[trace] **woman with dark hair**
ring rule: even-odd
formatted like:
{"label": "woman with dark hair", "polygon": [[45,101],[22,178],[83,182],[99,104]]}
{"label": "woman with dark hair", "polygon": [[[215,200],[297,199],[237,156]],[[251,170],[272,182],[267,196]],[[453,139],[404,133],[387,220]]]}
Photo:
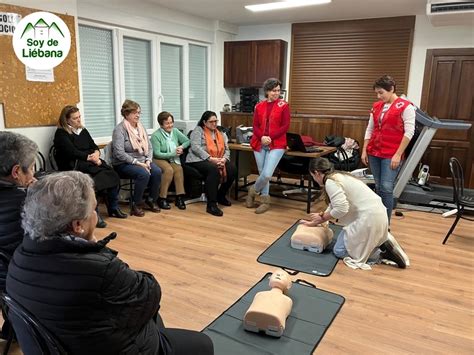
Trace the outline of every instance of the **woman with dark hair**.
{"label": "woman with dark hair", "polygon": [[[118,202],[118,194],[120,179],[117,173],[100,158],[100,152],[98,147],[93,140],[87,129],[82,124],[80,111],[76,106],[68,105],[63,108],[58,121],[57,128],[54,139],[55,157],[59,170],[63,171],[74,170],[80,171],[89,175],[93,178],[96,192],[99,194],[106,193],[107,199],[107,207],[109,216],[119,218],[125,218],[128,216],[120,210]],[[98,214],[98,222],[97,227],[102,228],[107,225]]]}
{"label": "woman with dark hair", "polygon": [[391,76],[385,75],[375,81],[373,88],[379,101],[373,104],[368,125],[366,130],[361,158],[364,165],[369,165],[375,181],[376,192],[380,195],[383,203],[387,210],[389,224],[394,203],[393,192],[396,177],[400,169],[404,156],[404,152],[414,134],[415,128],[415,108],[408,100],[398,97],[396,93],[396,84],[394,80]]}
{"label": "woman with dark hair", "polygon": [[258,214],[266,212],[270,207],[269,183],[274,171],[285,152],[287,147],[286,134],[289,128],[290,122],[290,109],[288,103],[280,98],[280,91],[282,83],[277,79],[271,78],[266,80],[263,86],[266,99],[260,102],[255,106],[253,122],[253,135],[250,143],[253,149],[256,162],[258,167],[259,175],[254,185],[250,187],[246,201],[246,205],[249,209],[254,207],[256,195],[260,195],[260,205],[254,212]]}
{"label": "woman with dark hair", "polygon": [[[48,175],[29,188],[24,207],[22,224],[25,234],[23,242],[15,251],[9,270],[6,287],[9,296],[29,311],[47,329],[58,339],[68,354],[168,354],[181,355],[190,354],[213,355],[213,345],[208,336],[199,332],[182,329],[171,329],[165,327],[159,313],[162,292],[159,284],[153,275],[147,272],[133,270],[117,256],[117,252],[109,248],[108,244],[117,236],[115,232],[98,242],[95,236],[96,216],[95,207],[96,203],[92,178],[76,170]],[[31,348],[33,341],[21,343],[29,334],[22,333],[23,326],[16,330],[24,354],[40,353]]]}
{"label": "woman with dark hair", "polygon": [[349,173],[334,171],[334,166],[325,158],[315,158],[310,163],[310,173],[317,183],[324,188],[327,197],[328,207],[324,212],[310,214],[310,220],[301,222],[309,226],[316,226],[331,219],[337,219],[339,224],[344,226],[333,248],[333,253],[339,258],[343,258],[346,265],[353,268],[371,269],[367,262],[370,258],[373,263],[385,258],[397,264],[401,269],[409,265],[409,258],[388,230],[388,221],[385,209],[380,197],[376,194],[364,183]]}
{"label": "woman with dark hair", "polygon": [[226,197],[227,193],[231,186],[235,178],[235,167],[230,161],[230,153],[227,136],[217,129],[217,123],[218,121],[216,113],[211,111],[205,111],[202,116],[196,127],[192,132],[190,138],[191,143],[189,151],[186,158],[186,163],[195,168],[206,178],[205,187],[207,198],[207,212],[215,216],[223,216],[223,211],[218,207],[217,203],[224,206],[231,206],[231,202]]}
{"label": "woman with dark hair", "polygon": [[132,198],[132,204],[131,215],[139,217],[144,217],[144,211],[142,210],[143,196],[148,185],[149,190],[149,194],[145,204],[149,210],[155,213],[161,212],[157,202],[161,179],[161,169],[152,161],[153,155],[153,149],[149,138],[145,129],[140,121],[141,108],[137,102],[126,99],[122,105],[121,112],[123,119],[115,128],[113,132],[112,143],[112,163],[115,169],[122,178],[129,178],[134,180],[134,192]]}
{"label": "woman with dark hair", "polygon": [[158,203],[161,209],[169,209],[171,208],[167,200],[168,189],[172,181],[174,180],[176,195],[175,205],[180,209],[184,210],[186,207],[184,200],[184,180],[180,157],[184,151],[190,144],[189,138],[174,127],[174,118],[171,113],[164,111],[159,114],[157,118],[160,128],[153,133],[151,137],[151,141],[153,148],[153,153],[154,161],[158,167],[162,170],[162,178]]}

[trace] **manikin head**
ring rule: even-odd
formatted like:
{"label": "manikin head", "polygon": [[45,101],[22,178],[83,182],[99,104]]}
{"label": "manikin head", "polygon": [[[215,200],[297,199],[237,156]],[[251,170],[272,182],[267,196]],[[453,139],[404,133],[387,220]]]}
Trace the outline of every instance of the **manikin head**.
{"label": "manikin head", "polygon": [[291,288],[292,283],[290,277],[288,273],[281,269],[276,269],[273,273],[269,278],[269,285],[271,288],[275,288],[279,289],[284,292],[285,292]]}

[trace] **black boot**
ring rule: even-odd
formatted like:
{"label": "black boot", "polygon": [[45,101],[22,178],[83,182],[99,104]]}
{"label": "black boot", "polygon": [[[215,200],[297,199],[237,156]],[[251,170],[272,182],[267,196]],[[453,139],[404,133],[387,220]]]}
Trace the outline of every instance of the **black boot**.
{"label": "black boot", "polygon": [[211,214],[215,216],[223,216],[223,212],[222,210],[218,208],[217,204],[214,202],[209,202],[207,206],[206,212]]}
{"label": "black boot", "polygon": [[184,196],[182,195],[177,195],[176,197],[175,204],[179,209],[184,210],[186,209],[186,205],[184,200]]}
{"label": "black boot", "polygon": [[130,215],[132,216],[143,217],[145,214],[143,210],[134,203],[133,203],[131,208]]}
{"label": "black boot", "polygon": [[161,209],[167,210],[171,209],[171,207],[167,200],[165,199],[167,198],[159,198],[158,200],[158,204]]}
{"label": "black boot", "polygon": [[227,206],[231,206],[231,202],[225,197],[225,195],[218,197],[218,202],[220,205]]}
{"label": "black boot", "polygon": [[147,200],[146,198],[145,205],[149,210],[155,213],[159,213],[160,212],[160,208],[153,199],[149,198]]}
{"label": "black boot", "polygon": [[128,217],[128,215],[122,211],[118,207],[115,209],[109,209],[108,211],[108,215],[111,217],[119,218],[120,219],[124,219]]}
{"label": "black boot", "polygon": [[96,227],[99,228],[104,228],[108,225],[107,224],[100,215],[101,214],[97,213],[98,220],[97,221]]}

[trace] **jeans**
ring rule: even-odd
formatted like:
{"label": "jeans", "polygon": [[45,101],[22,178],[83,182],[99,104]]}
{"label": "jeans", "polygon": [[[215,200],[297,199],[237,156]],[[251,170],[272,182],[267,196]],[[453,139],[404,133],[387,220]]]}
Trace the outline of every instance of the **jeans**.
{"label": "jeans", "polygon": [[342,259],[349,256],[348,252],[345,246],[344,240],[345,232],[343,229],[339,234],[337,238],[336,242],[333,247],[333,254],[338,258]]}
{"label": "jeans", "polygon": [[[334,244],[333,249],[333,253],[337,258],[342,259],[343,259],[350,256],[346,248],[344,241],[345,234],[346,234],[344,230],[342,230],[339,234],[335,243]],[[374,264],[379,263],[380,258],[381,258],[380,254],[381,252],[379,248],[374,248],[376,249],[372,252],[367,261],[368,264]]]}
{"label": "jeans", "polygon": [[149,187],[149,198],[155,201],[158,199],[162,173],[160,168],[153,162],[151,164],[151,169],[150,174],[145,168],[135,165],[126,163],[114,166],[115,169],[121,178],[130,178],[134,180],[134,187],[133,202],[136,204],[140,204],[143,200],[143,195],[146,187]]}
{"label": "jeans", "polygon": [[395,183],[395,179],[397,176],[401,166],[401,162],[397,169],[391,169],[391,158],[381,158],[369,155],[368,157],[369,161],[369,165],[375,181],[375,186],[376,192],[381,198],[383,203],[387,210],[388,220],[390,224],[390,220],[392,212],[394,203],[393,192]]}
{"label": "jeans", "polygon": [[269,195],[270,180],[273,175],[275,169],[285,152],[285,149],[274,149],[270,150],[267,146],[263,146],[260,152],[254,150],[254,154],[259,173],[259,176],[256,181],[254,187],[256,191],[261,193],[261,195]]}

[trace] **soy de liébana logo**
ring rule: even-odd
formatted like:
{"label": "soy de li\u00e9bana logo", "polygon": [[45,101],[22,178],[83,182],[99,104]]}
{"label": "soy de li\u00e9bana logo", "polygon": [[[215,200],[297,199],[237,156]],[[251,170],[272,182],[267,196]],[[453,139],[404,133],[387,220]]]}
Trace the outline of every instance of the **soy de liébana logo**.
{"label": "soy de li\u00e9bana logo", "polygon": [[71,44],[71,38],[69,29],[62,19],[52,13],[44,12],[35,12],[23,18],[17,25],[13,37],[13,45],[15,54],[22,63],[31,68],[36,69],[52,69],[61,63],[67,56],[69,52]]}

